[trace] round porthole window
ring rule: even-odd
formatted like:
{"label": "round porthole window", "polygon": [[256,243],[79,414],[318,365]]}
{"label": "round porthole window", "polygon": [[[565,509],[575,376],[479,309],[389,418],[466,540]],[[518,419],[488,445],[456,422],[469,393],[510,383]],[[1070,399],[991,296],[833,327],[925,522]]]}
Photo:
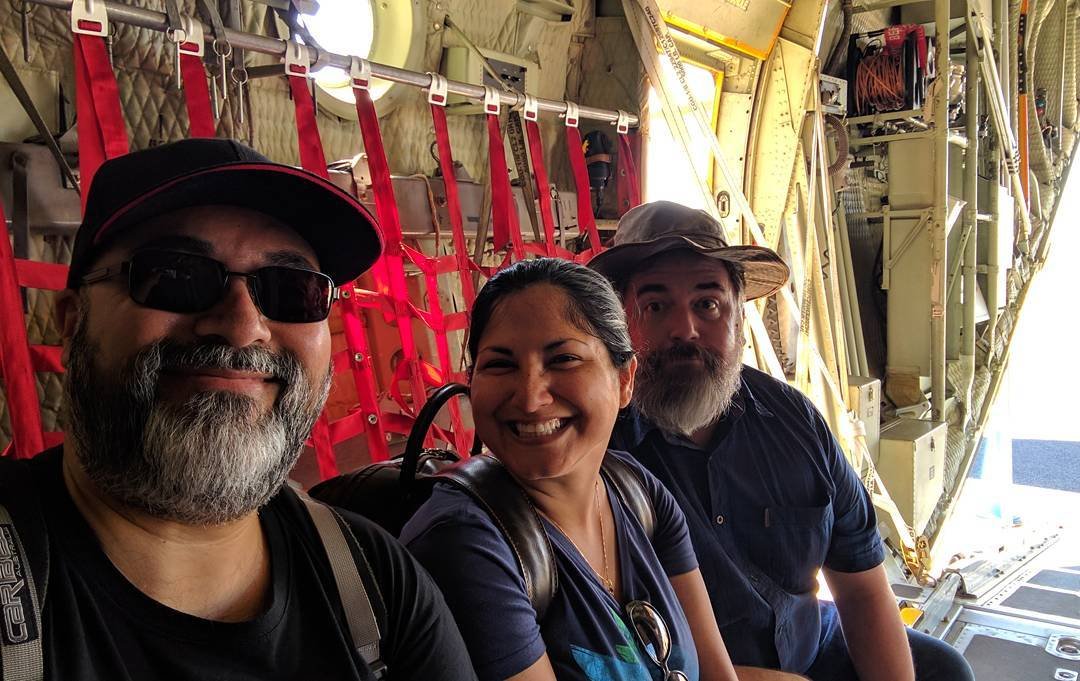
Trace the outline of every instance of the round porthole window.
{"label": "round porthole window", "polygon": [[[311,13],[302,15],[304,23],[314,39],[325,49],[338,54],[358,56],[382,64],[415,71],[419,69],[423,57],[425,37],[423,20],[419,0],[319,0],[317,9]],[[324,67],[315,73],[316,85],[324,96],[318,99],[321,107],[343,118],[356,118],[356,112],[349,74],[340,68]],[[385,114],[410,87],[374,78],[371,85],[371,94],[380,115]]]}

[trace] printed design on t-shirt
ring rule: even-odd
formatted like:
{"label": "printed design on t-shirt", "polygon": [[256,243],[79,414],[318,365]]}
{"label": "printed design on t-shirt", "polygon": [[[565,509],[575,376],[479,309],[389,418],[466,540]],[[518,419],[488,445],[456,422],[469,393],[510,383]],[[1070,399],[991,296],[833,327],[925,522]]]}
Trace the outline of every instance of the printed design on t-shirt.
{"label": "printed design on t-shirt", "polygon": [[[642,653],[633,635],[616,611],[609,606],[605,607],[623,642],[615,644],[615,655],[608,656],[571,644],[571,651],[574,659],[588,681],[661,681],[661,671],[648,655]],[[683,656],[678,647],[673,647],[670,661],[682,660]]]}

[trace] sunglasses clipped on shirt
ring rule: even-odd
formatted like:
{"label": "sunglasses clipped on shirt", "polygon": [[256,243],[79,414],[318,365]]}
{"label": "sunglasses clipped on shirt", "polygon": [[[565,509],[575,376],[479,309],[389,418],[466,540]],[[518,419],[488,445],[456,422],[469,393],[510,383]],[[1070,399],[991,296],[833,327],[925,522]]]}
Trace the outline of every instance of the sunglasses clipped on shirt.
{"label": "sunglasses clipped on shirt", "polygon": [[92,284],[126,274],[130,298],[141,306],[169,312],[190,314],[208,311],[225,297],[229,277],[243,277],[255,305],[267,319],[287,323],[309,323],[325,320],[338,293],[333,281],[327,274],[312,270],[285,266],[266,266],[247,273],[230,271],[223,263],[206,256],[171,250],[148,249],[135,252],[128,261],[90,272],[82,278],[82,284]]}
{"label": "sunglasses clipped on shirt", "polygon": [[632,600],[624,606],[625,611],[640,646],[662,673],[663,681],[690,681],[684,672],[670,669],[668,663],[672,648],[670,631],[660,612],[649,602],[642,600]]}

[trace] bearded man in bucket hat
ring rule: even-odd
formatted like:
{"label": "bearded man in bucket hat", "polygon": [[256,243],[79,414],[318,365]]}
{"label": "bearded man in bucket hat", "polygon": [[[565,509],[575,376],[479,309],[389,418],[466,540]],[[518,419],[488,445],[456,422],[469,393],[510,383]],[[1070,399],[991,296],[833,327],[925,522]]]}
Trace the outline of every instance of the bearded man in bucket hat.
{"label": "bearded man in bucket hat", "polygon": [[[884,553],[871,500],[818,410],[798,390],[742,363],[744,303],[776,292],[788,280],[789,268],[774,250],[756,246],[728,245],[722,225],[706,213],[664,200],[632,208],[620,220],[613,247],[595,256],[588,265],[609,278],[622,296],[639,362],[632,403],[616,423],[610,447],[629,451],[670,489],[686,515],[701,569],[727,649],[734,663],[801,673],[816,681],[974,680],[966,661],[949,645],[904,627],[883,566]],[[816,576],[822,570],[836,603],[818,602]]]}
{"label": "bearded man in bucket hat", "polygon": [[[381,238],[372,217],[354,198],[314,174],[276,163],[231,139],[191,139],[125,155],[105,162],[94,177],[83,221],[75,237],[67,289],[57,297],[57,316],[63,339],[65,443],[27,461],[0,461],[0,501],[12,518],[0,518],[0,568],[15,566],[23,588],[10,590],[23,626],[17,633],[0,627],[3,680],[24,679],[377,679],[475,679],[462,639],[435,584],[396,540],[365,519],[308,503],[284,483],[328,395],[332,367],[328,315],[337,291],[373,264],[381,252]],[[39,628],[28,615],[44,603]]]}

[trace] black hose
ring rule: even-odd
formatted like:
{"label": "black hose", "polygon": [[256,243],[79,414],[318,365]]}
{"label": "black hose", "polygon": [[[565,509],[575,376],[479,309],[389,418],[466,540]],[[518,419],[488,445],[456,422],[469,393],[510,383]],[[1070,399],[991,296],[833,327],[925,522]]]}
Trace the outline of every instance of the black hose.
{"label": "black hose", "polygon": [[841,58],[844,53],[848,48],[848,43],[851,35],[853,11],[853,0],[841,0],[841,10],[843,14],[843,27],[838,41],[834,47],[826,66],[823,72],[829,75],[838,76]]}

